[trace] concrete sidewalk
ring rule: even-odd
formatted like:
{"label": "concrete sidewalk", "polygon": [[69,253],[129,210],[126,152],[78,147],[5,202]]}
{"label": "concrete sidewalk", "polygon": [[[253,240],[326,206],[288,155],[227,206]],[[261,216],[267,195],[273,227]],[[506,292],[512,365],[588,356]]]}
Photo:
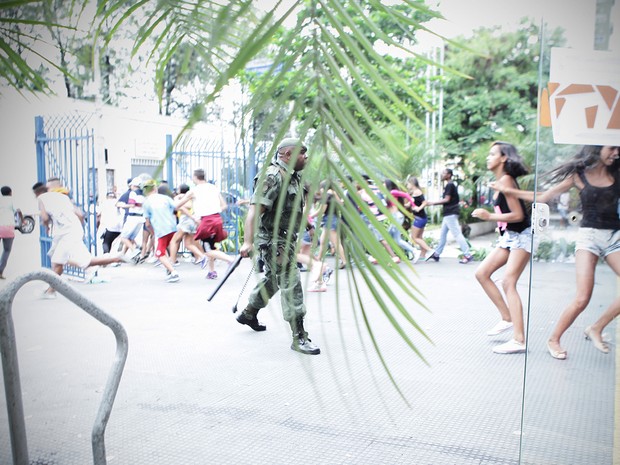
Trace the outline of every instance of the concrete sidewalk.
{"label": "concrete sidewalk", "polygon": [[[150,265],[102,269],[99,276],[108,282],[74,286],[120,321],[129,334],[130,353],[105,436],[109,465],[244,464],[464,464],[612,464],[614,431],[615,345],[611,355],[600,354],[582,336],[583,328],[595,319],[616,294],[616,278],[606,265],[599,266],[592,303],[564,337],[570,358],[563,363],[548,356],[544,342],[559,313],[573,295],[575,264],[536,263],[533,272],[527,363],[524,355],[493,355],[491,348],[506,338],[488,338],[485,333],[499,317],[473,276],[477,264],[458,265],[458,251],[450,244],[439,262],[418,264],[411,276],[427,311],[396,286],[391,287],[430,342],[399,313],[393,315],[427,363],[403,341],[364,284],[360,270],[334,275],[326,293],[307,294],[307,330],[323,352],[318,356],[305,356],[290,350],[289,327],[282,319],[277,298],[258,317],[269,329],[259,334],[236,322],[231,309],[251,268],[247,259],[212,302],[205,301],[217,282],[204,279],[206,273],[188,262],[179,265],[180,283],[165,284],[163,271]],[[36,281],[25,286],[15,298],[14,311],[31,464],[91,464],[90,433],[115,349],[113,334],[62,297],[49,301],[38,298],[46,285]],[[4,393],[0,397],[0,464],[12,463]],[[529,269],[519,284],[527,312]],[[490,246],[493,235],[472,239],[474,247]],[[351,301],[350,292],[359,292],[363,308]],[[252,278],[240,303],[241,308],[253,283]],[[363,319],[370,323],[371,337]]]}

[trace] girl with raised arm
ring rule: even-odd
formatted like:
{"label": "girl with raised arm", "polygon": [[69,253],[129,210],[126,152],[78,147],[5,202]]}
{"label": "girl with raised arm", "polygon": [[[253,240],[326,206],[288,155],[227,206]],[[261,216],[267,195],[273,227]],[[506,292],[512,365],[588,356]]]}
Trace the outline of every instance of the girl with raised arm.
{"label": "girl with raised arm", "polygon": [[[546,202],[574,187],[579,191],[583,215],[576,243],[576,294],[574,300],[565,308],[547,342],[547,348],[551,356],[560,360],[567,359],[567,352],[561,345],[561,337],[590,302],[594,284],[595,270],[599,258],[603,258],[615,273],[620,277],[620,219],[618,215],[618,200],[620,196],[620,173],[619,148],[612,146],[584,146],[577,155],[549,173],[552,183],[558,183],[545,191],[536,193],[536,202]],[[585,328],[585,338],[591,340],[595,348],[604,353],[608,353],[610,349],[602,337],[602,331],[620,312],[620,297],[616,297],[594,324]],[[522,199],[534,201],[534,193],[500,185],[496,182],[494,187],[509,195],[514,195]]]}

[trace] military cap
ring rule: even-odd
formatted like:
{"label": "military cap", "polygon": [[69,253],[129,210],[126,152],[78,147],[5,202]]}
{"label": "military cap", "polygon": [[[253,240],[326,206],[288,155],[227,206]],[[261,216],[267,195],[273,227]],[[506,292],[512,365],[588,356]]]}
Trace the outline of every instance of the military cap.
{"label": "military cap", "polygon": [[284,148],[289,147],[297,147],[301,148],[306,149],[306,147],[299,138],[285,138],[278,144],[277,149],[279,151]]}

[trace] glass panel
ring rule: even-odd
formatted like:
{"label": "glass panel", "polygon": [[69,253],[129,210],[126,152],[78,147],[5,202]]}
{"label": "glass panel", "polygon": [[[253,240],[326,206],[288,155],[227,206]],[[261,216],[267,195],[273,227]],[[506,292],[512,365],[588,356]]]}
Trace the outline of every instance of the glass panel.
{"label": "glass panel", "polygon": [[[612,464],[614,452],[614,401],[616,394],[616,363],[615,344],[610,344],[607,355],[596,349],[601,345],[585,338],[590,326],[596,324],[613,301],[618,308],[617,277],[612,268],[595,254],[584,250],[574,251],[583,224],[594,227],[590,244],[609,248],[614,242],[613,229],[617,229],[617,182],[617,149],[603,148],[583,151],[584,144],[618,143],[619,132],[609,138],[608,122],[617,99],[606,104],[603,85],[619,88],[617,78],[611,83],[605,68],[616,67],[606,53],[553,50],[550,55],[545,50],[540,80],[541,89],[547,89],[551,98],[541,97],[541,123],[550,115],[554,127],[541,127],[538,138],[535,180],[538,192],[536,201],[545,203],[549,209],[549,225],[534,233],[538,245],[531,265],[530,296],[526,316],[528,329],[522,425],[521,464]],[[578,152],[587,162],[586,179],[599,188],[586,188],[582,196],[601,195],[593,207],[583,206],[580,191],[574,187],[564,194],[547,199],[543,193],[560,183],[548,173],[561,166],[570,167],[569,163]],[[616,326],[613,322],[605,328],[605,338],[616,341]],[[607,258],[620,272],[620,249]],[[610,202],[611,216],[601,205]],[[601,186],[610,186],[611,194],[604,194]],[[571,84],[587,85],[592,87],[567,87]],[[580,303],[585,307],[580,313],[577,308]],[[582,223],[586,212],[588,223]],[[568,171],[571,178],[575,170]]]}

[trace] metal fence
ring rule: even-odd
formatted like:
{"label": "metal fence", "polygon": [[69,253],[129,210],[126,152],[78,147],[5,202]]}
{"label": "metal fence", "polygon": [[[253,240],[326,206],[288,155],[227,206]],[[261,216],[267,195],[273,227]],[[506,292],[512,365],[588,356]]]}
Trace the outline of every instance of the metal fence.
{"label": "metal fence", "polygon": [[[97,252],[96,226],[97,210],[97,171],[95,161],[95,146],[94,131],[88,124],[93,113],[50,116],[35,116],[35,138],[37,162],[37,180],[44,183],[51,178],[58,177],[62,186],[68,189],[69,195],[76,206],[85,212],[85,227],[84,242],[94,256]],[[41,265],[49,268],[51,265],[48,253],[51,246],[51,238],[43,226],[41,226]],[[84,270],[71,266],[65,266],[65,273],[80,277],[84,276]]]}
{"label": "metal fence", "polygon": [[[225,146],[224,140],[208,140],[188,135],[173,143],[173,137],[166,134],[166,162],[162,165],[165,176],[173,189],[183,183],[191,183],[193,171],[198,168],[204,169],[207,180],[218,186],[229,206],[222,214],[225,228],[230,236],[223,245],[223,250],[230,253],[238,251],[245,207],[239,206],[237,202],[250,197],[253,178],[267,158],[267,143],[233,148]],[[53,177],[58,177],[61,184],[69,190],[69,194],[75,205],[83,210],[86,218],[84,240],[91,253],[97,255],[97,164],[94,130],[89,123],[93,113],[74,113],[69,115],[39,116],[35,117],[35,138],[37,162],[37,179],[43,183]],[[41,226],[41,265],[49,268],[51,264],[48,255],[51,245],[51,238]],[[84,278],[84,270],[66,265],[64,273]]]}
{"label": "metal fence", "polygon": [[265,158],[265,145],[259,145],[258,149],[251,145],[249,150],[232,150],[225,147],[223,140],[217,141],[187,136],[174,143],[171,135],[166,135],[167,155],[167,179],[172,189],[184,183],[191,183],[194,169],[202,168],[205,172],[205,179],[214,184],[220,189],[228,207],[222,214],[224,226],[229,235],[228,239],[222,244],[225,252],[234,252],[238,251],[240,244],[242,224],[246,208],[238,205],[238,200],[250,198],[251,190],[251,183],[259,165]]}

